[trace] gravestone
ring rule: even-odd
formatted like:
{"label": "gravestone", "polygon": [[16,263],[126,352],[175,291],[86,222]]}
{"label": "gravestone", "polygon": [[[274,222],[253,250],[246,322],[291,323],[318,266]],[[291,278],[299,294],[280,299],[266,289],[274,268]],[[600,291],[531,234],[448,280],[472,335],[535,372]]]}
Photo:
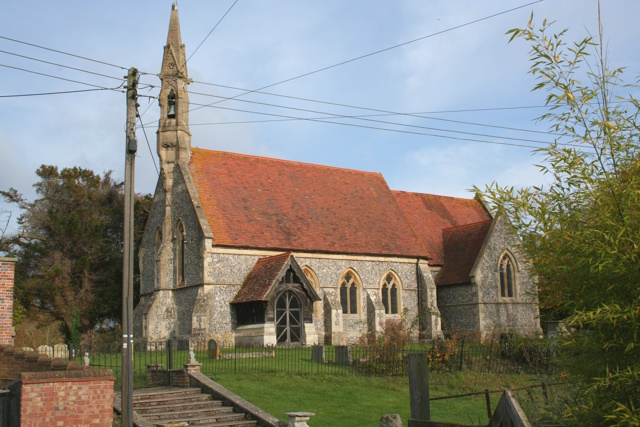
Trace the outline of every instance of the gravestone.
{"label": "gravestone", "polygon": [[47,355],[45,356],[53,357],[53,348],[50,346],[46,345],[42,345],[37,348],[37,352],[40,354]]}
{"label": "gravestone", "polygon": [[208,356],[209,358],[218,359],[219,357],[219,348],[216,341],[212,339],[208,341]]}
{"label": "gravestone", "polygon": [[349,346],[335,346],[335,363],[338,365],[352,365],[352,359],[351,350]]}
{"label": "gravestone", "polygon": [[69,354],[68,347],[64,344],[55,344],[53,348],[53,353],[54,357],[58,358],[67,359],[69,358]]}
{"label": "gravestone", "polygon": [[327,362],[326,361],[325,356],[325,346],[314,345],[313,347],[312,345],[312,360],[316,362],[323,363]]}

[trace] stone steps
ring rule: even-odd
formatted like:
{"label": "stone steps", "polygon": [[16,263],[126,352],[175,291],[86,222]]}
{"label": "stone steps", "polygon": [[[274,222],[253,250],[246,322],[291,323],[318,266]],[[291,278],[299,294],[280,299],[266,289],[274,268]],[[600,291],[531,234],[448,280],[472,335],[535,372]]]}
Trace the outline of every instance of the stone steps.
{"label": "stone steps", "polygon": [[211,399],[210,395],[202,393],[200,389],[196,388],[159,387],[155,388],[135,390],[132,397],[133,403],[133,410],[140,416],[154,425],[173,424],[184,422],[190,426],[209,427],[251,427],[257,425],[255,421],[246,419],[243,413],[234,412],[233,408],[224,406],[221,401]]}

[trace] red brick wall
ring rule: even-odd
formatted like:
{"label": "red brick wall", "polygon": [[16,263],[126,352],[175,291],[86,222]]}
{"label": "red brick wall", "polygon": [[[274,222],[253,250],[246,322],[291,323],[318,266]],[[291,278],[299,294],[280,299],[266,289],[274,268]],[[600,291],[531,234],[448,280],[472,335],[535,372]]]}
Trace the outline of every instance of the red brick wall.
{"label": "red brick wall", "polygon": [[114,378],[110,370],[78,370],[74,371],[40,372],[22,373],[21,414],[21,426],[39,427],[44,426],[98,426],[111,427],[113,419]]}
{"label": "red brick wall", "polygon": [[12,325],[13,307],[14,268],[16,259],[12,258],[0,257],[0,344],[13,344],[14,330]]}

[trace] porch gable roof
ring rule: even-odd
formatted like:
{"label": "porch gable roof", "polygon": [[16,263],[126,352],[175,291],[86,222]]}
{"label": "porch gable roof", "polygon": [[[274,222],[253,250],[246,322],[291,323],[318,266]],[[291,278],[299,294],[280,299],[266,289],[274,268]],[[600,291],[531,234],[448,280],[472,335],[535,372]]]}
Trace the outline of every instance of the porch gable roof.
{"label": "porch gable roof", "polygon": [[321,300],[315,290],[299,266],[291,252],[287,252],[282,254],[258,259],[253,268],[244,281],[242,286],[231,303],[240,303],[266,301],[270,300],[276,286],[281,280],[288,269],[292,268],[298,277],[303,288],[309,296],[312,302]]}

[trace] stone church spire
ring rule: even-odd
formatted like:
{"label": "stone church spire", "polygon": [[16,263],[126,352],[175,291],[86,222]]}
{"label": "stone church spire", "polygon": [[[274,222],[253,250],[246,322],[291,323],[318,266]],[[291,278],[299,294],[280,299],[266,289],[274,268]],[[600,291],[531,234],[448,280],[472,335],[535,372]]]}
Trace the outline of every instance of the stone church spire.
{"label": "stone church spire", "polygon": [[186,57],[184,44],[182,44],[177,6],[175,1],[172,6],[167,41],[164,51],[162,66],[160,77],[162,83],[159,99],[161,113],[158,131],[158,144],[157,148],[166,184],[170,184],[174,166],[177,161],[185,162],[189,160],[191,144],[191,135],[189,129],[189,101],[187,87],[189,82]]}
{"label": "stone church spire", "polygon": [[159,246],[156,250],[156,270],[157,282],[155,286],[159,288],[170,288],[175,285],[172,274],[173,268],[173,225],[175,221],[172,212],[172,202],[174,182],[174,173],[180,165],[186,165],[190,157],[191,145],[191,134],[189,130],[189,101],[187,87],[189,82],[184,44],[182,44],[177,6],[175,2],[172,7],[166,46],[164,48],[162,67],[159,77],[162,83],[159,97],[160,111],[159,127],[157,133],[157,152],[160,160],[161,172],[157,197],[164,202],[163,224],[161,230],[157,236]]}

